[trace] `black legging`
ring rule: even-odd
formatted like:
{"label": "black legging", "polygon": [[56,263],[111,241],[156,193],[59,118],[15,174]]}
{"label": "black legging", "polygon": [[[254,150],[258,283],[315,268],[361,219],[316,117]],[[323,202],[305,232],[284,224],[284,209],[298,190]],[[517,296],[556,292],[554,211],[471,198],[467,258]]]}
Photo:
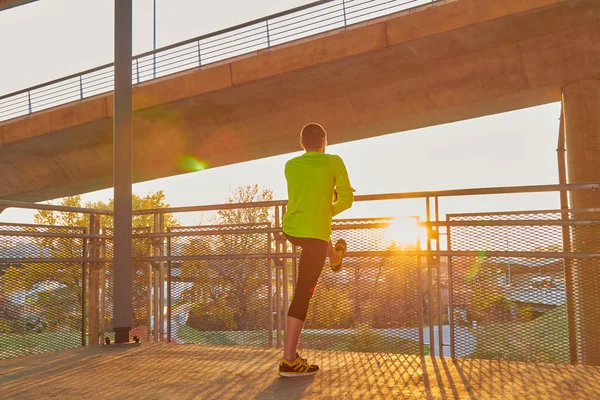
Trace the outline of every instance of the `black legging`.
{"label": "black legging", "polygon": [[299,238],[287,235],[287,239],[294,245],[302,248],[298,269],[298,278],[293,298],[287,315],[305,321],[308,310],[309,304],[326,260],[328,242],[319,239],[307,238]]}

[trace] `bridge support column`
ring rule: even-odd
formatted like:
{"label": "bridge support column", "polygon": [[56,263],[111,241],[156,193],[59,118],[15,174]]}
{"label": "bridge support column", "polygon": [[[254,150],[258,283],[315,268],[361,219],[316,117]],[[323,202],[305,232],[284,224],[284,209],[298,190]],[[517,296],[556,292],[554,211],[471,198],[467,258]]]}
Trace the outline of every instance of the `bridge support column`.
{"label": "bridge support column", "polygon": [[132,0],[114,0],[115,20],[115,31],[114,38],[115,58],[114,77],[115,75],[113,138],[114,220],[114,303],[113,324],[116,343],[124,343],[129,341],[129,334],[132,323],[132,147]]}
{"label": "bridge support column", "polygon": [[[568,178],[570,183],[600,182],[600,80],[585,80],[572,83],[563,88],[564,125],[567,148]],[[600,292],[600,260],[588,259],[590,260],[579,259],[573,261],[573,270],[575,315],[577,330],[577,350],[579,363],[591,365],[600,365]],[[573,252],[600,252],[600,231],[598,227],[583,226],[573,228]],[[571,192],[571,208],[578,209],[600,208],[600,193],[588,191]],[[574,214],[574,219],[600,219],[600,213],[583,212]]]}

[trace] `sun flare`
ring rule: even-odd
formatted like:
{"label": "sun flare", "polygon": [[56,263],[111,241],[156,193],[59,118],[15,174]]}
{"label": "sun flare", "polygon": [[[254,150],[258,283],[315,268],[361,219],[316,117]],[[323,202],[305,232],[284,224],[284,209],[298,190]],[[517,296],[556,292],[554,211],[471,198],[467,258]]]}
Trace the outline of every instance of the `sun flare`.
{"label": "sun flare", "polygon": [[385,234],[386,239],[393,243],[400,245],[416,245],[420,240],[420,229],[416,219],[414,218],[393,218],[386,229]]}

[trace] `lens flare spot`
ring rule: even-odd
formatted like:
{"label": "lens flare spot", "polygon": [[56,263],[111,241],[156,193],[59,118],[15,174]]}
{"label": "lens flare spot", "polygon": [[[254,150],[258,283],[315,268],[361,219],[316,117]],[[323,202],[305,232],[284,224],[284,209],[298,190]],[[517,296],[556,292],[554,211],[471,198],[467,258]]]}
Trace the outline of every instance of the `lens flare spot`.
{"label": "lens flare spot", "polygon": [[385,231],[385,235],[389,241],[398,245],[416,245],[420,237],[420,231],[416,220],[412,218],[394,218],[386,229]]}
{"label": "lens flare spot", "polygon": [[208,164],[195,158],[192,156],[186,155],[181,157],[178,163],[179,168],[186,171],[191,172],[201,171],[208,168]]}

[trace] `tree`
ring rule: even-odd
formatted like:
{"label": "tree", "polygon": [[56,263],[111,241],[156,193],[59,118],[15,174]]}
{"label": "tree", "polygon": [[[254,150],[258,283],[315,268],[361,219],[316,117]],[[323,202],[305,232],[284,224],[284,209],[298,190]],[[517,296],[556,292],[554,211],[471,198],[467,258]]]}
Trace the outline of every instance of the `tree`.
{"label": "tree", "polygon": [[[194,282],[192,287],[185,292],[186,300],[194,299],[194,304],[190,311],[187,324],[198,330],[244,330],[267,329],[267,303],[268,261],[263,259],[239,258],[229,258],[209,261],[187,261],[182,264],[182,280]],[[268,249],[268,233],[264,232],[256,233],[251,230],[271,226],[272,218],[269,208],[260,207],[219,210],[215,218],[211,221],[215,226],[213,235],[188,241],[183,250],[185,254],[198,254],[198,251],[219,255],[242,255],[266,253]],[[229,204],[269,201],[273,198],[272,191],[260,188],[256,185],[247,185],[234,190],[225,201]],[[250,230],[248,233],[226,233],[232,229]]]}
{"label": "tree", "polygon": [[[26,263],[18,267],[13,266],[8,268],[0,281],[0,302],[18,293],[28,292],[26,300],[34,311],[35,318],[43,318],[45,328],[50,330],[72,328],[77,328],[81,325],[82,283],[81,263],[46,262],[42,263]],[[89,215],[72,212],[59,212],[48,210],[39,210],[34,217],[34,223],[41,225],[49,225],[53,227],[28,227],[27,230],[33,232],[70,233],[82,233],[75,228],[89,228]],[[38,247],[42,256],[47,259],[70,258],[81,258],[83,254],[83,240],[79,238],[59,237],[32,238],[32,242]],[[138,324],[146,319],[146,302],[148,292],[147,277],[148,269],[146,263],[134,262],[134,319]],[[133,210],[170,207],[166,204],[164,192],[159,191],[142,197],[133,194]],[[153,215],[134,215],[132,222],[134,228],[151,227],[153,223]],[[146,256],[148,239],[134,239],[134,257]],[[63,206],[83,208],[81,196],[70,196],[57,203],[49,203]],[[84,207],[109,210],[113,208],[114,202],[111,198],[108,202],[87,202]],[[100,219],[102,228],[107,232],[113,225],[113,217],[102,215]],[[111,266],[107,267],[107,278],[105,287],[110,293],[112,289]],[[165,226],[173,226],[179,224],[171,214],[165,214]],[[110,257],[110,245],[108,252]]]}

